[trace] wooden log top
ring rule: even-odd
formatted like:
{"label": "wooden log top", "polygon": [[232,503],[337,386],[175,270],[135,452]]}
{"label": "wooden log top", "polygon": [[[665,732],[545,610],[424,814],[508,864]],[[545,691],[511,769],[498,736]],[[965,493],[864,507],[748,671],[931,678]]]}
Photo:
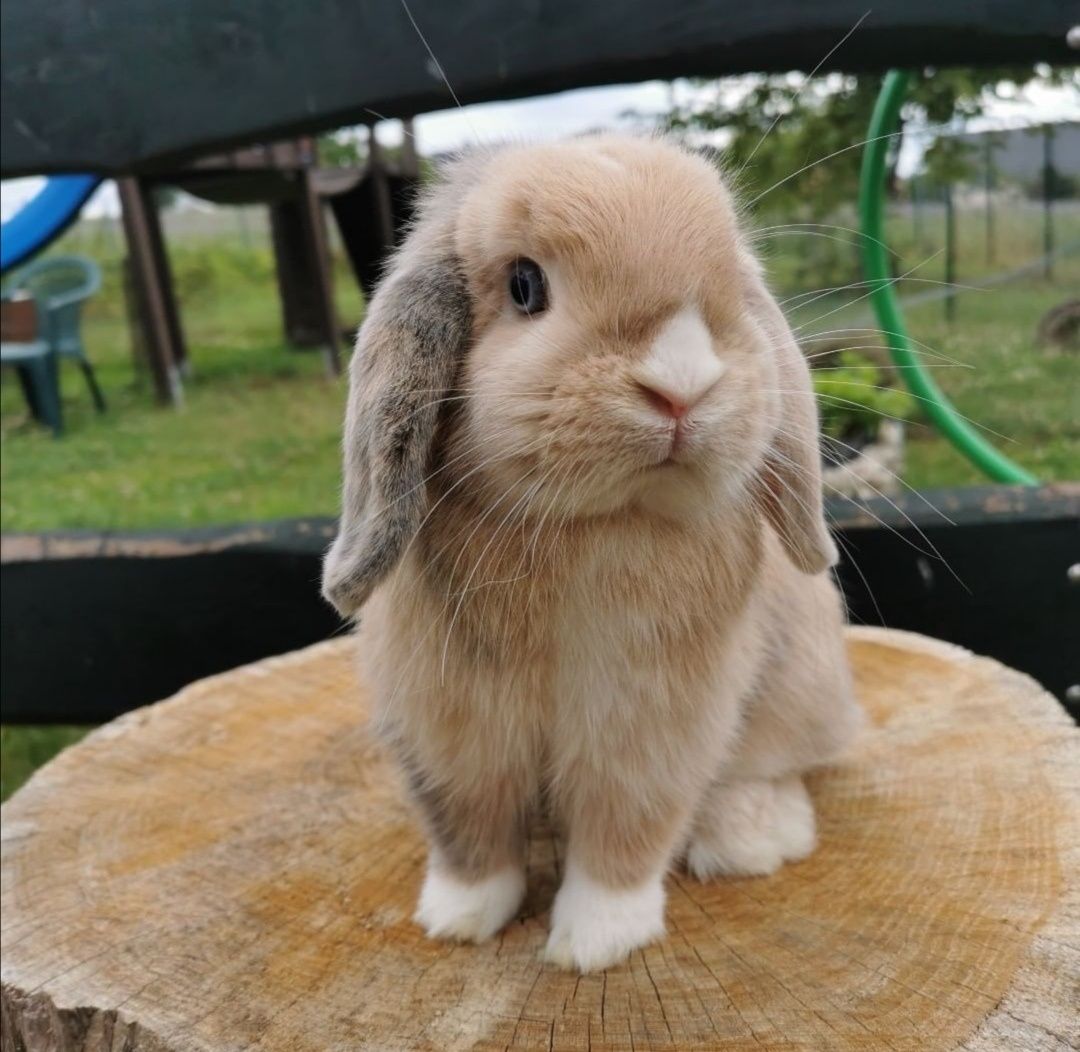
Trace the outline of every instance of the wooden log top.
{"label": "wooden log top", "polygon": [[1031,680],[988,659],[905,633],[853,628],[849,645],[870,727],[848,763],[812,778],[822,842],[814,856],[769,878],[697,883],[678,872],[669,877],[668,936],[607,973],[578,977],[540,963],[559,853],[544,829],[531,842],[529,895],[521,918],[492,943],[477,947],[428,942],[410,920],[425,851],[389,761],[368,736],[349,641],[326,643],[196,683],[171,699],[119,718],[45,766],[3,809],[2,920],[3,1050],[158,1052],[569,1049],[919,1050],[1064,1049],[1080,1040],[1080,734],[1054,700]]}

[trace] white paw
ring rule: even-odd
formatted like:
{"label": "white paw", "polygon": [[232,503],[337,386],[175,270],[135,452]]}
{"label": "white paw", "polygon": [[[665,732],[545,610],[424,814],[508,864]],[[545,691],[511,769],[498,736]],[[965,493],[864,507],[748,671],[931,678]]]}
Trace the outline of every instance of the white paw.
{"label": "white paw", "polygon": [[767,875],[776,872],[784,862],[806,858],[816,847],[816,827],[813,805],[800,777],[793,776],[776,781],[744,781],[712,792],[707,800],[708,813],[699,816],[687,852],[687,866],[691,874],[703,881],[717,875]]}
{"label": "white paw", "polygon": [[774,799],[776,822],[776,838],[779,843],[784,861],[797,861],[808,857],[817,847],[816,819],[812,800],[800,776],[792,776],[774,782]]}
{"label": "white paw", "polygon": [[430,937],[471,942],[481,942],[491,937],[505,926],[517,911],[525,892],[525,877],[523,871],[510,867],[477,882],[465,882],[454,877],[441,868],[429,865],[414,919],[422,926]]}
{"label": "white paw", "polygon": [[613,889],[593,881],[571,860],[554,904],[550,932],[545,955],[547,960],[563,968],[587,972],[603,969],[623,960],[634,950],[664,935],[664,909],[665,895],[661,875],[655,876],[637,888]]}

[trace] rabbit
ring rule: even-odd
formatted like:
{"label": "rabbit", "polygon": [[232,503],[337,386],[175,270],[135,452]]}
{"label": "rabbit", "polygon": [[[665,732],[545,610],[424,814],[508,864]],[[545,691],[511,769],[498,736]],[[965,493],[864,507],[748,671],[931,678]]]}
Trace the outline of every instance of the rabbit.
{"label": "rabbit", "polygon": [[715,166],[665,138],[601,134],[562,142],[482,150],[456,161],[419,203],[415,221],[370,304],[350,367],[340,528],[324,563],[323,593],[344,616],[363,614],[358,633],[375,698],[375,727],[395,754],[430,843],[416,919],[430,937],[475,942],[491,938],[515,917],[523,900],[528,816],[542,804],[565,840],[565,865],[551,913],[546,959],[583,972],[610,967],[664,934],[665,875],[680,860],[696,878],[770,873],[815,849],[815,814],[801,776],[841,755],[861,724],[842,639],[843,605],[829,572],[838,555],[823,518],[817,412],[807,366],[741,229],[738,207]]}

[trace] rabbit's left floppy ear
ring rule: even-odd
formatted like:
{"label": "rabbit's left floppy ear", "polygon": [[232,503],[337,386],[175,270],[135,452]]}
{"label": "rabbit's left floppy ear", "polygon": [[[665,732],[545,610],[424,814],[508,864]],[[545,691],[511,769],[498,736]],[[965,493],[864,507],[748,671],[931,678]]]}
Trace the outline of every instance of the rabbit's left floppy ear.
{"label": "rabbit's left floppy ear", "polygon": [[456,259],[449,257],[435,261],[428,258],[423,265],[391,273],[371,301],[350,367],[350,386],[345,424],[343,502],[339,532],[324,561],[322,589],[325,596],[343,616],[356,613],[379,582],[389,573],[418,529],[427,510],[426,476],[431,462],[441,403],[451,387],[469,340],[471,320],[468,289]]}

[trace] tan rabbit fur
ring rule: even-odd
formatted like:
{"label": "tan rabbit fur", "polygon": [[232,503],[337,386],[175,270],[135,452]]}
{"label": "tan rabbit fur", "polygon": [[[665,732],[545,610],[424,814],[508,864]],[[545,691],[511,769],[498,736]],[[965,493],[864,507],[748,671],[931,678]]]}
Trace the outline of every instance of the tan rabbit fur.
{"label": "tan rabbit fur", "polygon": [[[841,603],[827,572],[836,555],[822,518],[816,410],[808,370],[741,234],[736,207],[713,166],[663,139],[595,136],[555,145],[503,148],[463,160],[430,194],[372,305],[352,363],[341,532],[326,560],[325,593],[345,613],[363,607],[362,643],[377,695],[379,729],[396,751],[429,835],[432,853],[416,919],[434,936],[483,940],[516,913],[524,889],[523,852],[529,814],[542,803],[565,836],[567,864],[552,915],[549,958],[584,971],[610,965],[663,932],[663,874],[681,856],[696,876],[769,872],[814,848],[813,812],[799,773],[836,757],[859,726],[841,639]],[[513,303],[507,283],[524,259],[543,270],[544,302],[530,314]]]}

